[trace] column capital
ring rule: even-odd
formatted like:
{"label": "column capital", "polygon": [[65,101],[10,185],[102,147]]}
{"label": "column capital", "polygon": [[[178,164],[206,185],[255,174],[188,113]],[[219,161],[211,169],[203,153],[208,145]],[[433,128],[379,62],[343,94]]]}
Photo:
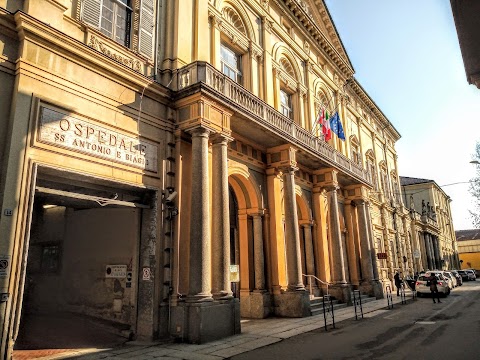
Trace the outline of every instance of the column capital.
{"label": "column capital", "polygon": [[190,133],[192,137],[204,137],[208,138],[212,132],[211,130],[202,126],[198,126],[190,129],[186,129],[185,132]]}
{"label": "column capital", "polygon": [[228,134],[222,133],[214,133],[210,138],[213,145],[229,145],[227,144],[235,139]]}
{"label": "column capital", "polygon": [[354,205],[357,206],[362,205],[367,206],[369,203],[369,201],[365,199],[361,198],[357,199],[353,199],[351,200]]}
{"label": "column capital", "polygon": [[322,188],[324,188],[326,192],[336,192],[341,189],[340,188],[338,185],[339,184],[330,184],[332,185],[327,185]]}
{"label": "column capital", "polygon": [[278,169],[282,174],[285,174],[293,172],[293,173],[299,170],[299,168],[292,164],[288,164],[290,165],[279,166]]}

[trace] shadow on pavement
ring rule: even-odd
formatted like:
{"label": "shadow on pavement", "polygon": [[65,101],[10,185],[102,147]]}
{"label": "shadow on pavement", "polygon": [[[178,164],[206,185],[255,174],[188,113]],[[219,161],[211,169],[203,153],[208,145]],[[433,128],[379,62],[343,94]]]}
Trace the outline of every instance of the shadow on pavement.
{"label": "shadow on pavement", "polygon": [[49,356],[58,355],[64,352],[76,352],[80,350],[91,349],[107,349],[120,346],[129,339],[121,335],[123,331],[129,330],[117,324],[96,319],[86,316],[70,313],[49,313],[47,314],[25,314],[22,320],[20,329],[14,349],[14,360],[32,359]]}

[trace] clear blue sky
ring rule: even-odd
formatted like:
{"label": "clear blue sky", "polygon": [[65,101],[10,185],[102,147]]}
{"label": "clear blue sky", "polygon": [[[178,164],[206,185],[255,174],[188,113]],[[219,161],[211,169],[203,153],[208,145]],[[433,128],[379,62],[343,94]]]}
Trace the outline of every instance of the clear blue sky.
{"label": "clear blue sky", "polygon": [[468,190],[469,184],[443,185],[466,182],[475,176],[475,166],[469,163],[473,157],[476,142],[480,140],[480,90],[467,82],[451,8],[449,0],[326,0],[328,8],[355,70],[356,78],[402,136],[396,145],[400,175],[434,180],[452,199],[451,206],[455,230],[471,229],[472,225],[468,210],[475,210]]}

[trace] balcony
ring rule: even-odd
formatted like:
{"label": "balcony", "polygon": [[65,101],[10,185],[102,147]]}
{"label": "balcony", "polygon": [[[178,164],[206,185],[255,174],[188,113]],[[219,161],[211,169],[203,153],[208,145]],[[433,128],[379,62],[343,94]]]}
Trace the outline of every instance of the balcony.
{"label": "balcony", "polygon": [[371,185],[365,169],[334,149],[324,141],[323,137],[318,137],[303,128],[268,104],[222,73],[206,62],[194,62],[178,70],[176,81],[176,90],[182,92],[195,85],[200,83],[216,96],[235,109],[238,114],[252,120],[264,130],[268,131],[270,137],[277,136],[282,138],[284,144],[287,140],[301,150],[311,158],[327,167],[334,167],[358,182]]}

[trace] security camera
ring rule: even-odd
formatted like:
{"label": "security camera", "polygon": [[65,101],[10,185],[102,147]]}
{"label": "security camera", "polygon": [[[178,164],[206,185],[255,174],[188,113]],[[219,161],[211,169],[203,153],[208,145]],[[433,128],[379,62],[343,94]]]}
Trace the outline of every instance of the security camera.
{"label": "security camera", "polygon": [[173,202],[173,201],[176,197],[177,196],[177,192],[176,191],[172,191],[174,192],[170,193],[166,199],[166,202],[170,202],[169,203]]}

